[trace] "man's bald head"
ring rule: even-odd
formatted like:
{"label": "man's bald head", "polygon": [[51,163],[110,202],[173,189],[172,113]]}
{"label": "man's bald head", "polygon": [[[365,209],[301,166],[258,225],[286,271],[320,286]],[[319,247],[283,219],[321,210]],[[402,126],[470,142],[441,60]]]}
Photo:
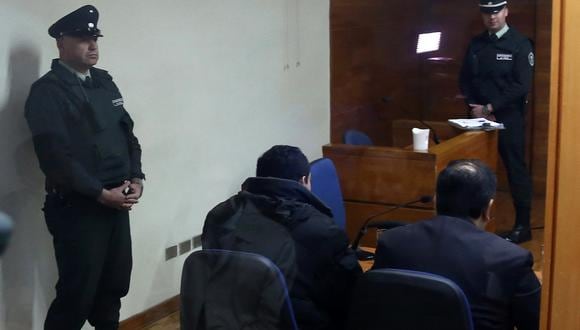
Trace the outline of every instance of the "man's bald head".
{"label": "man's bald head", "polygon": [[496,186],[496,177],[489,167],[479,160],[457,160],[449,163],[447,167],[440,173],[437,180],[436,197],[437,214],[464,218],[477,219],[486,211],[490,201],[495,196]]}

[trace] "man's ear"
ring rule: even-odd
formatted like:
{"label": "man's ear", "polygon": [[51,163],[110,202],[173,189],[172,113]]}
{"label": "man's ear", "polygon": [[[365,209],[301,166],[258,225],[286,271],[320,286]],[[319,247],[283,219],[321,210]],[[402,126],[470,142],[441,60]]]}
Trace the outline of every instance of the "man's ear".
{"label": "man's ear", "polygon": [[301,184],[309,190],[311,190],[311,174],[306,175],[308,176],[303,176],[299,179],[299,183]]}
{"label": "man's ear", "polygon": [[486,209],[485,209],[482,220],[487,223],[488,222],[492,220],[492,212],[494,201],[493,197],[489,202]]}
{"label": "man's ear", "polygon": [[59,38],[58,39],[57,37],[56,42],[57,47],[60,51],[63,47],[63,38],[61,37]]}
{"label": "man's ear", "polygon": [[433,196],[432,202],[434,206],[436,213],[437,215],[437,196],[435,193]]}

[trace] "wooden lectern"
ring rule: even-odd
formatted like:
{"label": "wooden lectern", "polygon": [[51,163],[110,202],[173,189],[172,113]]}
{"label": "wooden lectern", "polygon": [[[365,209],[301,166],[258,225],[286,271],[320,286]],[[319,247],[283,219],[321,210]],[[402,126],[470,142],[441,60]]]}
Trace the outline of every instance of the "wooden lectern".
{"label": "wooden lectern", "polygon": [[[434,196],[437,174],[453,159],[480,159],[495,171],[497,162],[497,131],[467,131],[435,145],[431,144],[429,150],[424,152],[413,151],[411,147],[358,146],[341,144],[330,144],[323,146],[323,155],[333,161],[337,170],[345,203],[347,223],[346,228],[348,236],[352,240],[366,219],[372,215],[418,199],[425,195]],[[429,203],[400,208],[374,220],[398,220],[409,222],[430,218],[435,214],[434,203]],[[370,230],[361,243],[367,246],[376,246],[376,234],[374,230]]]}

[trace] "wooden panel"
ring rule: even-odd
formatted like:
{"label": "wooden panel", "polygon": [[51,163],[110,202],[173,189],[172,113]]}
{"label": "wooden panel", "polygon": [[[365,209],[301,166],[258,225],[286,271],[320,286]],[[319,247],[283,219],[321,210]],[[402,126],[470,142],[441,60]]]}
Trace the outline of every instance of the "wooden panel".
{"label": "wooden panel", "polygon": [[[356,235],[360,227],[370,215],[416,200],[425,195],[433,196],[435,192],[437,174],[452,160],[457,159],[474,158],[481,159],[494,169],[497,162],[497,131],[488,132],[470,131],[451,138],[437,145],[433,145],[427,152],[415,152],[411,150],[391,147],[357,146],[338,144],[331,144],[323,147],[323,155],[333,161],[337,169],[346,209],[346,229],[351,241]],[[429,218],[435,214],[433,203],[399,209],[376,219],[416,220]],[[376,244],[375,230],[371,230],[363,240],[363,244],[370,246]],[[487,230],[495,231],[495,222]]]}
{"label": "wooden panel", "polygon": [[[360,228],[368,217],[393,208],[395,206],[389,205],[384,205],[353,202],[345,202],[346,218],[348,219],[346,229],[348,237],[352,241],[356,236]],[[392,220],[412,223],[433,217],[435,214],[432,204],[428,204],[432,207],[428,209],[414,208],[400,208],[382,216],[377,217],[374,221],[388,220]],[[376,246],[376,229],[370,229],[361,241],[361,245],[372,247]]]}
{"label": "wooden panel", "polygon": [[497,131],[491,132],[466,132],[437,145],[431,146],[427,152],[416,152],[409,150],[391,147],[373,147],[336,144],[327,145],[323,147],[323,155],[333,161],[336,167],[339,177],[344,199],[348,201],[358,201],[385,204],[399,204],[414,200],[424,195],[433,195],[435,191],[436,177],[437,173],[445,167],[449,161],[456,159],[475,158],[481,159],[494,169],[497,157]]}
{"label": "wooden panel", "polygon": [[462,159],[479,159],[486,163],[492,170],[496,171],[497,159],[497,131],[486,132],[476,131],[466,132],[443,143],[432,147],[429,151],[437,155],[437,160],[436,165],[438,174],[451,160]]}
{"label": "wooden panel", "polygon": [[580,176],[578,176],[578,166],[580,162],[580,145],[577,140],[580,124],[578,89],[580,85],[580,45],[577,40],[580,30],[577,20],[580,14],[580,2],[572,1],[554,0],[553,5],[551,78],[550,120],[548,150],[548,169],[546,203],[546,209],[544,287],[542,299],[542,329],[580,329],[580,315],[577,310],[580,305],[580,265],[579,261],[580,241],[577,236],[580,231],[580,223],[578,219],[578,197],[580,193]]}
{"label": "wooden panel", "polygon": [[[423,0],[331,0],[331,142],[340,143],[345,130],[355,128],[366,132],[377,145],[394,146],[392,124],[393,120],[419,118],[426,120],[445,120],[452,117],[463,117],[466,111],[463,99],[458,98],[458,73],[469,40],[484,29],[476,2],[460,0],[439,1]],[[528,128],[529,132],[528,144],[534,143],[534,147],[528,146],[535,189],[537,193],[543,193],[543,178],[545,174],[547,123],[547,79],[549,36],[546,30],[548,11],[539,11],[543,18],[536,25],[536,0],[522,0],[510,3],[509,24],[534,40],[538,30],[537,54],[537,76],[534,84],[535,90],[530,97]],[[443,36],[440,51],[423,54],[415,54],[417,33],[441,31]],[[507,189],[503,164],[498,167],[501,188]],[[444,61],[432,61],[433,56],[448,59]],[[536,103],[539,109],[536,114]]]}
{"label": "wooden panel", "polygon": [[423,195],[432,195],[434,191],[435,179],[435,158],[434,154],[414,152],[397,148],[381,147],[364,147],[345,145],[328,145],[323,147],[324,157],[330,158],[335,164],[339,177],[344,199],[350,201],[360,201],[389,204],[398,204],[413,200]]}
{"label": "wooden panel", "polygon": [[545,194],[547,169],[548,145],[548,132],[550,104],[550,72],[551,50],[551,1],[545,0],[538,0],[536,6],[535,58],[536,58],[534,81],[533,108],[532,114],[531,135],[530,139],[531,145],[531,169],[534,191],[538,194]]}

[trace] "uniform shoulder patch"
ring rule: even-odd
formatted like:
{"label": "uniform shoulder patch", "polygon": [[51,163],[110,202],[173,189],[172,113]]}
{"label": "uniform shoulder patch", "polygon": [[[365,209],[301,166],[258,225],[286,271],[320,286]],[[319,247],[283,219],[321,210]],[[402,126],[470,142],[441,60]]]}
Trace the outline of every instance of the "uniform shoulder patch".
{"label": "uniform shoulder patch", "polygon": [[535,60],[533,52],[530,52],[528,56],[528,60],[530,65],[531,66],[533,67],[535,63]]}

